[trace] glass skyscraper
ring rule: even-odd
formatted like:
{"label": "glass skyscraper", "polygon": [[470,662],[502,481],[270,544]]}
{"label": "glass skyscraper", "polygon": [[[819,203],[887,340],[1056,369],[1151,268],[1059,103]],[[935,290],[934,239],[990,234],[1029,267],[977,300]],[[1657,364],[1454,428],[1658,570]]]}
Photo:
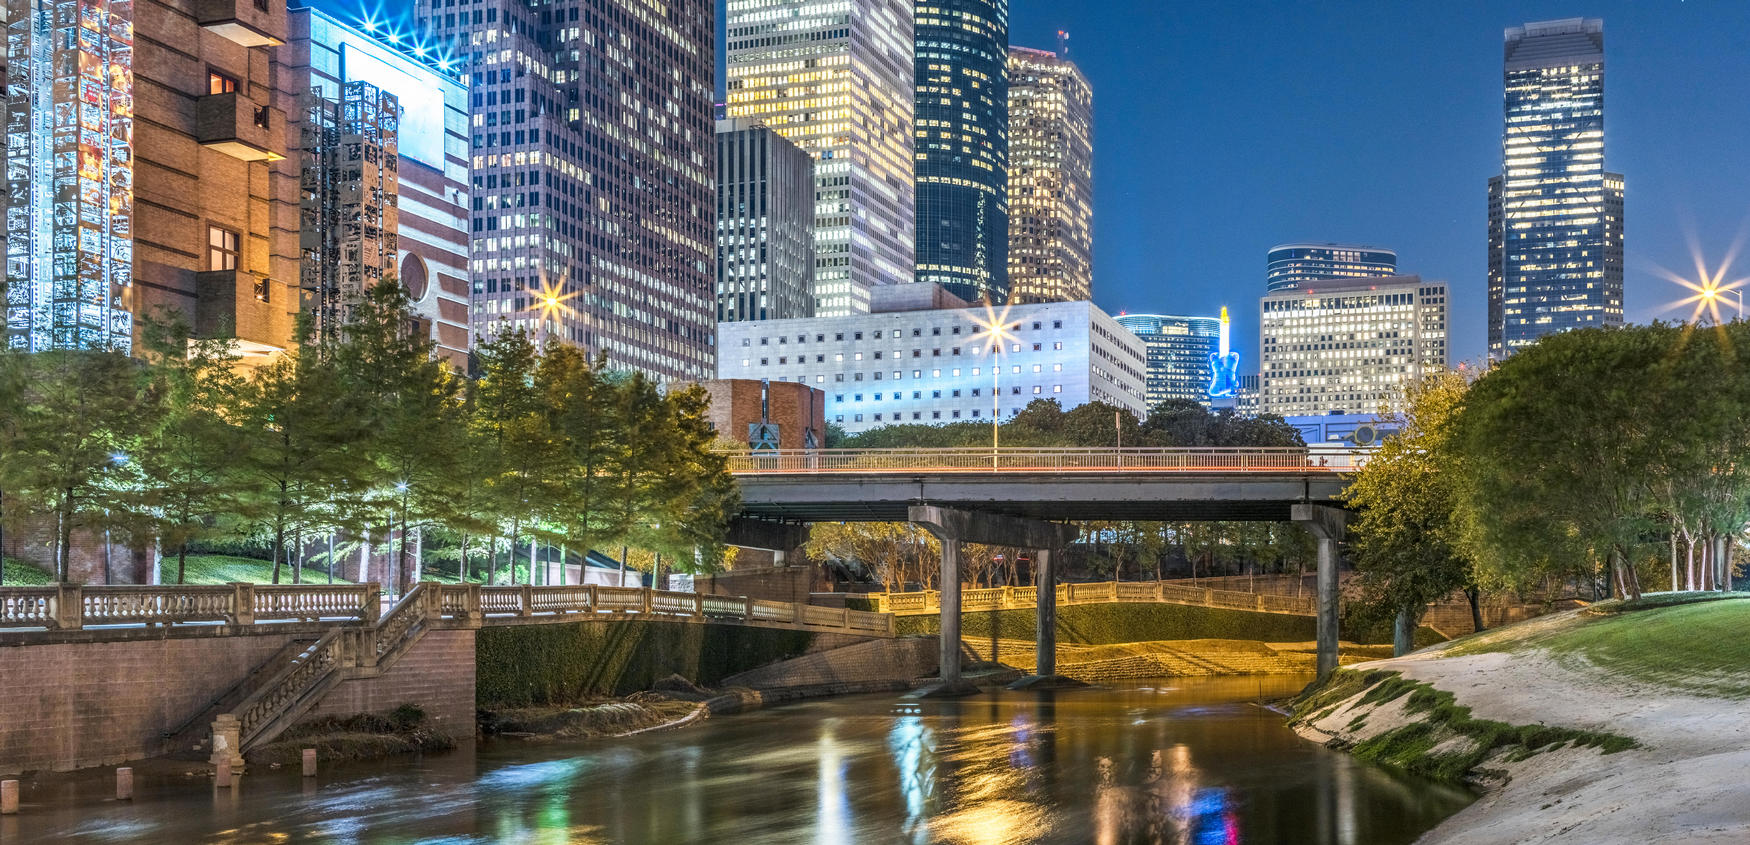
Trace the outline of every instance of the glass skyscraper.
{"label": "glass skyscraper", "polygon": [[1489,182],[1489,355],[1497,361],[1546,334],[1582,328],[1618,325],[1623,321],[1623,176],[1604,171],[1604,68],[1602,20],[1574,18],[1507,28],[1504,37],[1504,105],[1503,172]]}
{"label": "glass skyscraper", "polygon": [[699,379],[714,368],[715,306],[713,58],[715,4],[706,0],[678,0],[658,5],[627,0],[484,0],[465,8],[438,0],[415,0],[417,19],[465,60],[473,124],[469,148],[474,189],[470,219],[476,336],[483,339],[508,328],[526,329],[538,342],[566,343],[608,355],[612,367],[638,370],[658,379]]}
{"label": "glass skyscraper", "polygon": [[1370,246],[1330,243],[1295,243],[1275,246],[1267,254],[1267,292],[1297,289],[1310,283],[1334,279],[1392,276],[1396,274],[1397,256],[1393,250]]}
{"label": "glass skyscraper", "polygon": [[1009,113],[1007,72],[1008,0],[918,0],[915,6],[915,145],[917,281],[937,283],[967,301],[1007,302],[1009,294],[1007,257],[1009,230],[1007,187]]}
{"label": "glass skyscraper", "polygon": [[1009,281],[1011,302],[1089,301],[1092,297],[1092,89],[1087,79],[1067,55],[1015,46],[1009,53]]}
{"label": "glass skyscraper", "polygon": [[868,312],[870,287],[912,282],[916,271],[913,139],[914,87],[914,10],[911,0],[870,0],[851,4],[842,0],[729,0],[727,7],[727,117],[756,119],[816,157],[815,297],[817,317]]}
{"label": "glass skyscraper", "polygon": [[6,172],[6,326],[9,346],[30,352],[56,348],[131,348],[133,316],[125,300],[131,293],[133,266],[134,139],[133,2],[94,0],[77,4],[42,0],[7,0],[8,82]]}
{"label": "glass skyscraper", "polygon": [[1114,319],[1144,342],[1147,358],[1146,397],[1149,410],[1170,399],[1187,399],[1209,406],[1212,362],[1219,350],[1220,319],[1212,317],[1190,317],[1148,314],[1122,314]]}

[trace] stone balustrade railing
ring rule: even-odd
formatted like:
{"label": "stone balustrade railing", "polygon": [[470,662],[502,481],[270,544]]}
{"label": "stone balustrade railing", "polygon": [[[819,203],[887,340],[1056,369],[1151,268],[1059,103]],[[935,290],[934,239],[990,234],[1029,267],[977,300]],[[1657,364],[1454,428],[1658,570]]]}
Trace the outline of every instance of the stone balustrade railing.
{"label": "stone balustrade railing", "polygon": [[[1217,590],[1167,582],[1114,582],[1060,584],[1056,588],[1057,605],[1109,602],[1157,602],[1295,615],[1316,615],[1316,601],[1311,597],[1264,595],[1245,592]],[[1037,587],[966,588],[962,592],[962,611],[1033,608],[1037,600]],[[869,594],[881,613],[895,615],[922,615],[940,613],[940,592],[932,591]]]}
{"label": "stone balustrade railing", "polygon": [[87,586],[68,584],[44,587],[0,587],[0,628],[41,628],[71,630],[107,625],[172,625],[194,623],[254,624],[258,622],[296,620],[351,620],[373,625],[379,612],[379,585],[264,585],[237,583],[213,586]]}
{"label": "stone balustrade railing", "polygon": [[886,614],[726,596],[599,585],[549,586],[493,586],[429,583],[405,595],[392,612],[383,616],[378,584],[344,585],[97,586],[0,587],[0,628],[71,630],[104,625],[252,624],[289,620],[354,622],[375,632],[370,643],[357,643],[358,650],[380,656],[390,651],[419,620],[443,621],[447,624],[496,624],[526,617],[550,617],[585,613],[636,614],[662,617],[767,622],[890,636],[892,619]]}

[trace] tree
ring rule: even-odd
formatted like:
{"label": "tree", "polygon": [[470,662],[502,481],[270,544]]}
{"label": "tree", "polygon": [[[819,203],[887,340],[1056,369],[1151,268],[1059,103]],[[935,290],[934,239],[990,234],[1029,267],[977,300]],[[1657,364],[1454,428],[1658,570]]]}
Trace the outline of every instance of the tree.
{"label": "tree", "polygon": [[70,578],[70,547],[73,530],[105,523],[112,511],[125,507],[133,452],[141,435],[155,424],[160,407],[141,366],[117,351],[57,349],[34,353],[24,362],[28,374],[19,396],[11,448],[7,456],[7,488],[28,511],[50,514],[55,518],[55,570],[62,582]]}
{"label": "tree", "polygon": [[515,548],[526,520],[532,515],[548,484],[555,482],[561,457],[535,380],[540,354],[524,331],[505,331],[477,347],[482,373],[474,387],[473,414],[469,427],[485,468],[481,475],[490,497],[489,511],[495,528],[488,564],[488,581],[496,581],[497,533],[509,528],[509,570],[514,581]]}
{"label": "tree", "polygon": [[1371,455],[1365,465],[1353,477],[1344,495],[1346,503],[1358,512],[1349,534],[1364,605],[1396,621],[1395,651],[1401,655],[1411,649],[1413,634],[1428,604],[1474,584],[1471,558],[1460,543],[1454,519],[1457,480],[1452,436],[1469,385],[1463,375],[1445,370],[1427,376],[1407,389],[1403,426]]}
{"label": "tree", "polygon": [[408,548],[414,527],[427,525],[445,513],[456,492],[453,482],[462,463],[464,421],[459,382],[447,366],[435,357],[433,344],[423,334],[410,330],[413,320],[405,290],[392,279],[370,288],[350,309],[351,318],[332,353],[344,390],[364,412],[368,437],[364,444],[374,501],[389,504],[391,519],[401,523],[396,547],[394,577],[398,594],[410,590],[413,572],[408,560]]}
{"label": "tree", "polygon": [[368,530],[367,499],[373,474],[370,462],[371,416],[361,396],[349,390],[327,348],[308,341],[254,369],[240,391],[236,415],[244,440],[236,459],[242,487],[233,517],[240,530],[264,529],[270,539],[273,558],[273,583],[280,583],[282,562],[287,558],[286,538],[319,529],[342,527],[357,531]]}
{"label": "tree", "polygon": [[1490,371],[1472,386],[1452,440],[1462,474],[1456,498],[1464,542],[1482,582],[1516,587],[1549,575],[1609,573],[1617,594],[1630,599],[1641,596],[1640,580],[1634,566],[1639,546],[1651,533],[1658,451],[1650,436],[1663,427],[1670,414],[1650,402],[1650,388],[1662,379],[1677,331],[1666,327],[1576,331],[1547,336]]}
{"label": "tree", "polygon": [[164,548],[175,550],[177,562],[175,583],[184,584],[189,543],[211,533],[242,490],[232,462],[246,442],[234,416],[242,385],[229,339],[191,339],[187,325],[179,321],[147,321],[143,345],[153,383],[153,392],[162,398],[162,411],[143,435],[134,456],[140,482],[134,504]]}

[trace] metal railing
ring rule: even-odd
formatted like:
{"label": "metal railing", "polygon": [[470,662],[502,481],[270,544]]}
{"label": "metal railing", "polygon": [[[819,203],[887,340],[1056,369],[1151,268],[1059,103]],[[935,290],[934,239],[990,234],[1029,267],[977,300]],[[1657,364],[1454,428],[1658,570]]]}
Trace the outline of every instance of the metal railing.
{"label": "metal railing", "polygon": [[[1217,590],[1169,582],[1092,582],[1064,584],[1056,586],[1056,598],[1059,605],[1117,602],[1180,604],[1271,613],[1311,616],[1316,615],[1316,600],[1312,597],[1265,595],[1244,592]],[[1037,597],[1037,587],[999,587],[962,590],[962,611],[1034,608]],[[898,616],[940,613],[940,591],[930,591],[870,594],[880,612]]]}
{"label": "metal railing", "polygon": [[818,449],[727,453],[729,469],[734,474],[942,472],[1285,472],[1349,472],[1364,464],[1369,450],[1314,446],[1287,448],[1066,448]]}

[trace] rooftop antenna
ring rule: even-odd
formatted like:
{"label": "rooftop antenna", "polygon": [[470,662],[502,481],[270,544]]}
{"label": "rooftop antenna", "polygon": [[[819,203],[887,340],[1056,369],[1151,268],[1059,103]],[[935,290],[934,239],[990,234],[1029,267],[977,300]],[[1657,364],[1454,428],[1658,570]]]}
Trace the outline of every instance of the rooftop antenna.
{"label": "rooftop antenna", "polygon": [[1057,30],[1058,58],[1067,59],[1069,55],[1069,40],[1070,36],[1068,32],[1064,30]]}

